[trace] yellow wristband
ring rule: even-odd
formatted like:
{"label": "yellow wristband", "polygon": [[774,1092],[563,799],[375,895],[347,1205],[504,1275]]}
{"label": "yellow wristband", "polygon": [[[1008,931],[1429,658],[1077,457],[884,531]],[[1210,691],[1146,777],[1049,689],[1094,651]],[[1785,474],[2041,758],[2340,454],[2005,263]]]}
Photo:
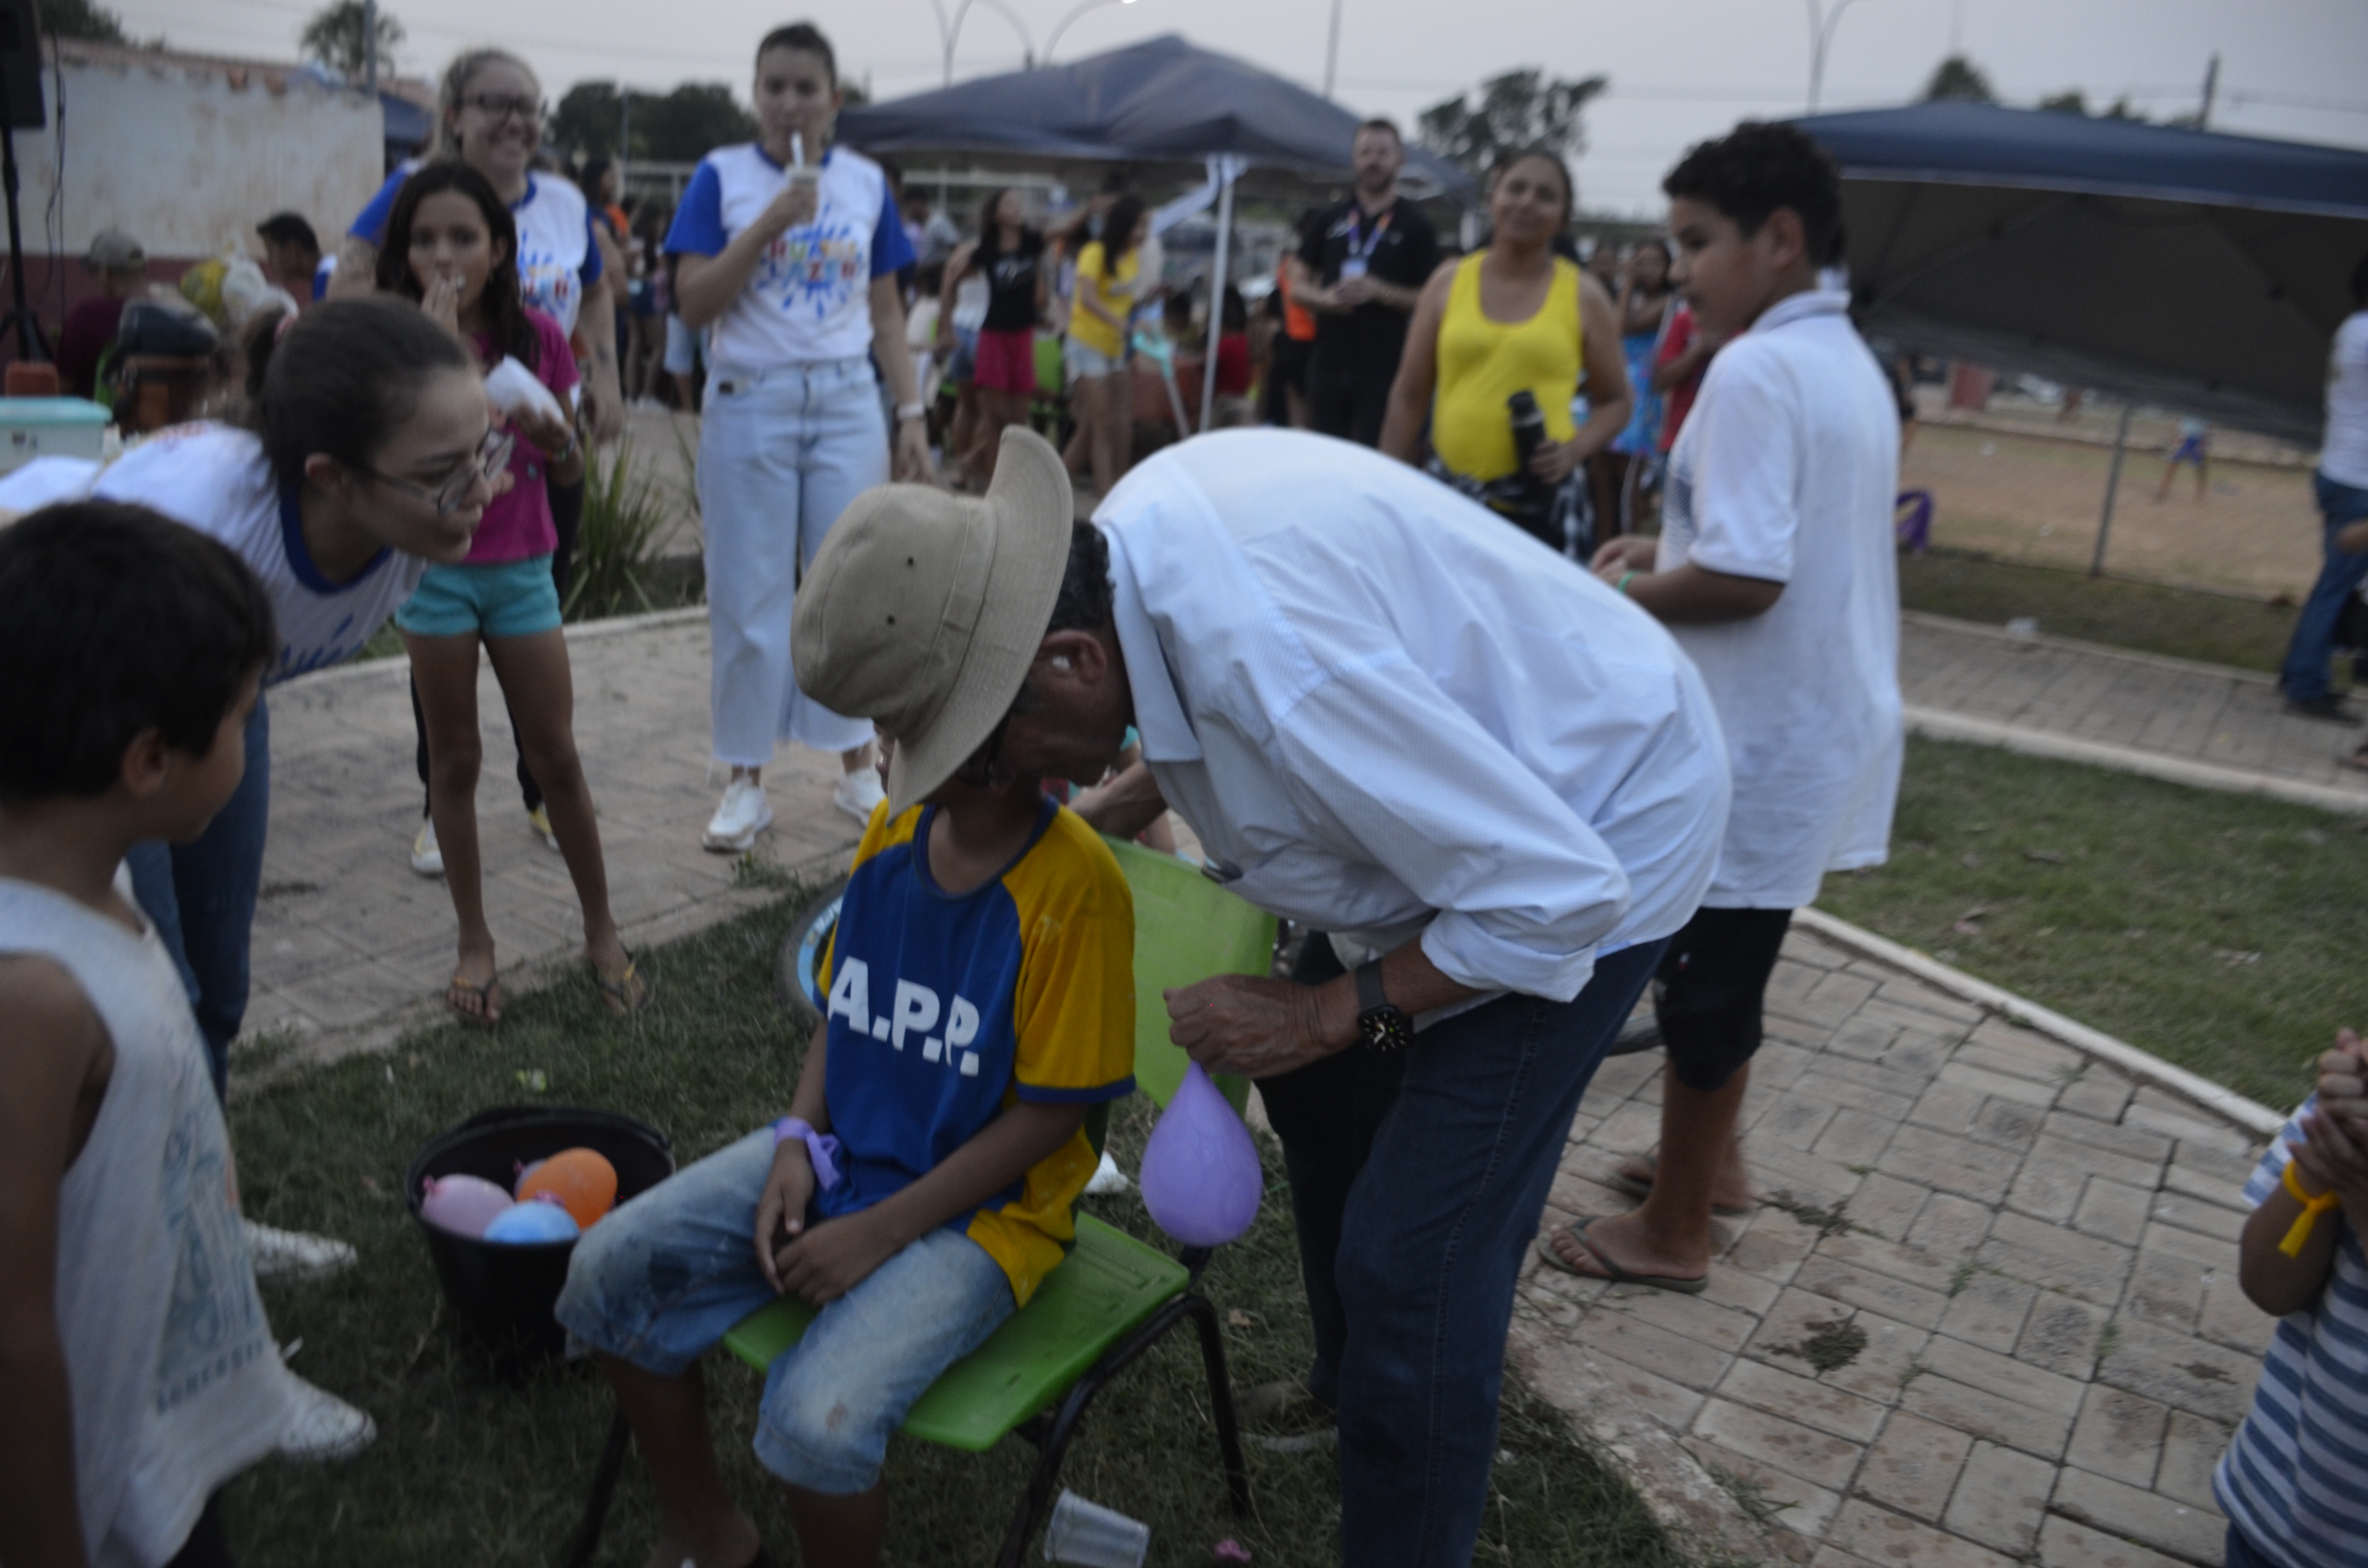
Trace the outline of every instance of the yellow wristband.
{"label": "yellow wristband", "polygon": [[2280,1243],[2280,1252],[2289,1258],[2297,1257],[2306,1245],[2319,1216],[2339,1204],[2338,1194],[2331,1188],[2315,1196],[2306,1193],[2302,1188],[2296,1173],[2297,1166],[2289,1160],[2283,1172],[2282,1186],[2305,1207]]}

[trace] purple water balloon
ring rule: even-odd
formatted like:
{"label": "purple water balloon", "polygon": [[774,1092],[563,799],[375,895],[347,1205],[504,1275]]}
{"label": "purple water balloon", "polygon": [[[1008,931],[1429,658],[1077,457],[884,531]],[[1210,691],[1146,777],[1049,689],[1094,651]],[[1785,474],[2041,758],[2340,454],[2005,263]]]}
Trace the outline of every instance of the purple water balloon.
{"label": "purple water balloon", "polygon": [[1173,1098],[1158,1121],[1145,1150],[1139,1178],[1143,1198],[1155,1223],[1185,1246],[1217,1246],[1240,1237],[1256,1218],[1264,1182],[1256,1147],[1241,1118],[1196,1063],[1191,1063]]}
{"label": "purple water balloon", "polygon": [[428,1177],[423,1184],[422,1218],[452,1234],[472,1238],[481,1237],[489,1222],[515,1202],[510,1193],[495,1183],[466,1174],[441,1178]]}

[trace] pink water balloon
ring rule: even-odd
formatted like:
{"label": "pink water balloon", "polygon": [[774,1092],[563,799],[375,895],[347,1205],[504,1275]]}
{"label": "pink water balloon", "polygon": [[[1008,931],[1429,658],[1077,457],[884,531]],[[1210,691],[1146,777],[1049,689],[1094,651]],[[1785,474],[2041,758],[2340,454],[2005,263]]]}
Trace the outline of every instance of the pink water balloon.
{"label": "pink water balloon", "polygon": [[1143,1198],[1155,1223],[1185,1246],[1217,1246],[1240,1237],[1255,1219],[1264,1185],[1257,1149],[1241,1118],[1196,1063],[1189,1063],[1177,1091],[1157,1123],[1146,1148],[1139,1178]]}
{"label": "pink water balloon", "polygon": [[430,1223],[452,1234],[472,1238],[481,1237],[493,1218],[513,1205],[513,1197],[495,1183],[466,1174],[438,1178],[425,1178],[420,1214]]}

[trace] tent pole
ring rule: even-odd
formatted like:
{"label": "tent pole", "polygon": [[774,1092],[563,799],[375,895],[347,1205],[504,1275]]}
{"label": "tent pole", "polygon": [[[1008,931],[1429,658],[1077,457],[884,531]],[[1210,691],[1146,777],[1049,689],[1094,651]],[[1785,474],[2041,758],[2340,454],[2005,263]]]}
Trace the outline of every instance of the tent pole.
{"label": "tent pole", "polygon": [[1229,242],[1232,224],[1235,172],[1230,159],[1220,162],[1220,188],[1218,228],[1207,329],[1204,334],[1204,378],[1197,431],[1205,432],[1211,428],[1219,358],[1218,346],[1222,333],[1222,304],[1229,272]]}
{"label": "tent pole", "polygon": [[2125,456],[2133,406],[2125,401],[2118,424],[2115,443],[2105,492],[2100,525],[2088,576],[2092,578],[2101,576],[2107,550],[2109,533],[2113,513],[2117,489]]}

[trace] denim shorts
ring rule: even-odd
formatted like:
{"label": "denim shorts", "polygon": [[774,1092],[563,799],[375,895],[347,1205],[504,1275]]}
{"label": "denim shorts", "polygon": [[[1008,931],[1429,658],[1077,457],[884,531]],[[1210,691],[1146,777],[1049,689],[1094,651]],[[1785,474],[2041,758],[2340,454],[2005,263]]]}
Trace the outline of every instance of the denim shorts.
{"label": "denim shorts", "polygon": [[412,597],[398,611],[395,619],[401,630],[426,638],[474,634],[498,639],[528,637],[557,629],[561,625],[561,610],[549,553],[505,562],[482,564],[436,564],[429,566]]}
{"label": "denim shorts", "polygon": [[1064,347],[1064,363],[1072,384],[1084,380],[1114,375],[1122,368],[1122,357],[1109,355],[1072,336]]}
{"label": "denim shorts", "polygon": [[[801,1340],[776,1360],[768,1373],[752,1449],[766,1469],[791,1485],[828,1495],[859,1494],[876,1483],[891,1433],[913,1404],[949,1365],[977,1347],[1016,1310],[1008,1279],[990,1254],[959,1231],[940,1227],[895,1255],[847,1295],[824,1308]],[[774,1158],[774,1134],[768,1129],[749,1135],[616,1209],[579,1242],[555,1313],[566,1330],[594,1349],[662,1376],[682,1374],[742,1318],[775,1299],[758,1267],[754,1239],[755,1209]]]}

